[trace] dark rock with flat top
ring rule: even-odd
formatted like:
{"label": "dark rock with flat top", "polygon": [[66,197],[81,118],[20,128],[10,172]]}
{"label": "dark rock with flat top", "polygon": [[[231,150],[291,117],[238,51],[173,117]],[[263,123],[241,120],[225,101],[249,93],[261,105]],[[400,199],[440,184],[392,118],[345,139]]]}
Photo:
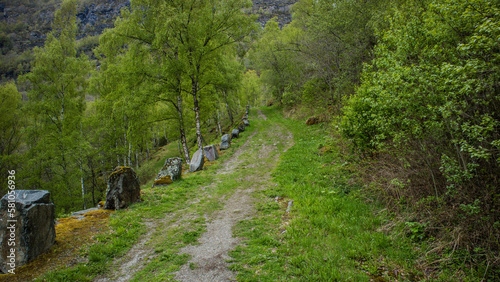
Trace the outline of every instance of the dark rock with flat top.
{"label": "dark rock with flat top", "polygon": [[163,167],[160,171],[155,180],[153,184],[153,187],[162,186],[166,186],[181,178],[182,170],[182,159],[178,157],[174,157],[176,158],[170,158],[166,159],[166,160]]}
{"label": "dark rock with flat top", "polygon": [[135,172],[132,168],[125,166],[120,166],[115,168],[108,178],[108,185],[106,193],[106,201],[104,205],[105,209],[113,209],[117,210],[126,208],[133,203],[140,202],[140,187],[139,180]]}
{"label": "dark rock with flat top", "polygon": [[189,169],[190,169],[190,172],[194,172],[199,171],[203,169],[204,161],[204,155],[203,150],[199,150],[195,152],[192,157]]}
{"label": "dark rock with flat top", "polygon": [[208,161],[214,161],[218,159],[219,157],[218,151],[216,146],[214,145],[211,145],[204,147],[205,155]]}
{"label": "dark rock with flat top", "polygon": [[15,272],[15,270],[40,255],[49,250],[55,241],[55,211],[54,204],[50,202],[50,192],[43,190],[9,190],[9,193],[4,196],[0,202],[0,272],[7,273]]}
{"label": "dark rock with flat top", "polygon": [[231,140],[231,136],[228,134],[224,134],[221,139],[220,150],[227,150],[230,146]]}

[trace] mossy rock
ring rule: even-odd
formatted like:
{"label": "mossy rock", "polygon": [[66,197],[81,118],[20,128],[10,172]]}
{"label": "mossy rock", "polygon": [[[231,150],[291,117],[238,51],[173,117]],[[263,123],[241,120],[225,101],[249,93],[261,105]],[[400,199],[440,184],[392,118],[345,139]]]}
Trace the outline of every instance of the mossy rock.
{"label": "mossy rock", "polygon": [[241,122],[240,122],[238,126],[238,130],[241,132],[244,132],[245,130],[245,125],[243,121]]}
{"label": "mossy rock", "polygon": [[173,183],[173,182],[170,175],[168,175],[163,177],[162,177],[154,181],[154,186],[165,186],[169,184]]}
{"label": "mossy rock", "polygon": [[128,207],[131,203],[140,202],[140,189],[139,180],[135,172],[132,168],[123,166],[118,166],[110,175],[108,181],[108,186],[106,196],[105,209],[122,209]]}
{"label": "mossy rock", "polygon": [[177,157],[175,158],[170,158],[166,159],[164,165],[158,174],[153,184],[153,187],[160,186],[165,186],[171,184],[172,182],[180,179],[182,174],[182,159]]}

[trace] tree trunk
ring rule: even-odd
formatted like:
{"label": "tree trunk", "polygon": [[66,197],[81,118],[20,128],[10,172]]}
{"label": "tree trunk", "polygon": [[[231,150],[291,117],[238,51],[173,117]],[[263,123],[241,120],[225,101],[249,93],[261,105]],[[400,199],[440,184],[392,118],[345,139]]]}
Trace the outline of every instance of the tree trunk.
{"label": "tree trunk", "polygon": [[136,157],[136,170],[140,169],[139,168],[139,154],[137,150],[136,151],[136,155],[135,153]]}
{"label": "tree trunk", "polygon": [[183,121],[182,104],[182,98],[180,94],[177,97],[177,108],[179,116],[179,122],[180,140],[182,144],[183,149],[186,163],[190,164],[190,157],[188,148],[185,134]]}
{"label": "tree trunk", "polygon": [[224,97],[227,110],[229,119],[230,119],[230,123],[233,124],[234,120],[233,122],[233,115],[230,107],[228,101],[227,93],[224,89],[223,94]]}
{"label": "tree trunk", "polygon": [[220,136],[222,136],[222,131],[221,127],[220,116],[219,109],[217,109],[217,125]]}
{"label": "tree trunk", "polygon": [[198,102],[198,82],[196,79],[192,79],[192,92],[195,115],[196,130],[197,140],[198,149],[200,150],[204,149],[203,148],[200,119],[200,110]]}
{"label": "tree trunk", "polygon": [[128,165],[129,167],[133,166],[131,164],[131,143],[129,142],[128,158]]}
{"label": "tree trunk", "polygon": [[115,147],[117,151],[117,166],[120,166],[120,157],[118,151],[118,139],[116,139],[115,142]]}
{"label": "tree trunk", "polygon": [[81,172],[81,183],[82,195],[83,207],[84,211],[86,209],[85,194],[84,180],[83,171],[83,165],[80,166]]}

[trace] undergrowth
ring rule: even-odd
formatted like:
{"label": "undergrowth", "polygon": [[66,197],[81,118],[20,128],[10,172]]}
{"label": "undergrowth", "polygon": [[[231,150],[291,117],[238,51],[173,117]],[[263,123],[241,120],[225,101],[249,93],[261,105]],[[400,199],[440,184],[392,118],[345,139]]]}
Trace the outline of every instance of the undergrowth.
{"label": "undergrowth", "polygon": [[[233,257],[231,269],[239,272],[238,279],[244,281],[368,281],[374,278],[378,281],[393,280],[419,280],[425,278],[425,274],[414,268],[413,262],[418,258],[413,250],[414,245],[409,239],[386,232],[384,227],[390,224],[388,213],[380,206],[366,203],[360,195],[361,186],[352,180],[353,176],[350,160],[341,155],[332,136],[325,133],[330,130],[327,124],[308,126],[304,123],[282,118],[277,109],[266,107],[263,111],[270,121],[286,125],[294,135],[295,145],[282,155],[279,165],[273,173],[275,185],[259,194],[262,203],[257,207],[258,213],[253,219],[240,222],[235,235],[246,238],[245,243],[229,254]],[[294,204],[290,207],[287,203],[292,200]]]}

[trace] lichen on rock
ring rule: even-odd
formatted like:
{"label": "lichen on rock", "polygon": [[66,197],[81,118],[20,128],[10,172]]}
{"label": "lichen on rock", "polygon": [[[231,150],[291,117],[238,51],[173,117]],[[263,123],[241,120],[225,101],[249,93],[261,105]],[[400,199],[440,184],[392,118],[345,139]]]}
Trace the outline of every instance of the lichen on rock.
{"label": "lichen on rock", "polygon": [[139,180],[135,172],[132,168],[124,166],[118,166],[110,175],[108,181],[108,186],[106,195],[105,209],[122,209],[127,207],[131,204],[140,201],[140,187]]}
{"label": "lichen on rock", "polygon": [[170,158],[166,159],[163,167],[158,174],[153,184],[153,187],[162,186],[166,186],[181,178],[182,172],[182,159],[178,157]]}

